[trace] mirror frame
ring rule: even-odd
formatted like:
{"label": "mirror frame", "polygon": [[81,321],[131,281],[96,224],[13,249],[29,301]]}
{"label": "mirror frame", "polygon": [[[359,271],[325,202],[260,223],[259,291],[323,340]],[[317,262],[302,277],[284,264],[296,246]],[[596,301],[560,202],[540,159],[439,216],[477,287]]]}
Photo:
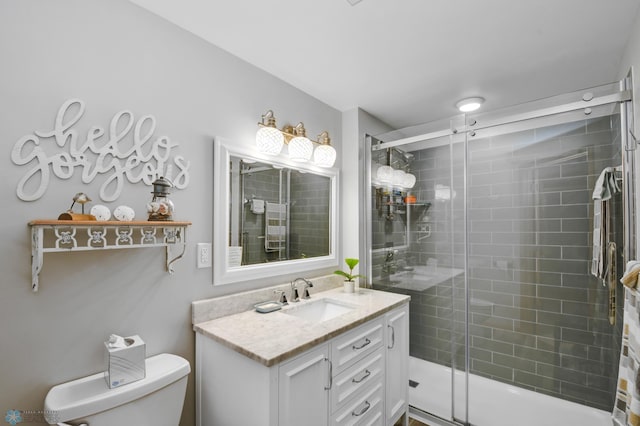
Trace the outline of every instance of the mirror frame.
{"label": "mirror frame", "polygon": [[[221,285],[270,277],[274,277],[292,274],[307,275],[310,271],[338,266],[337,242],[338,226],[338,202],[339,174],[337,168],[322,168],[305,163],[298,163],[287,160],[284,156],[267,156],[234,143],[226,138],[214,137],[214,158],[213,177],[214,181],[213,208],[213,285]],[[329,219],[330,226],[329,245],[330,255],[304,259],[296,259],[232,267],[228,266],[230,222],[230,172],[229,167],[231,155],[294,169],[305,171],[330,178],[331,195]]]}

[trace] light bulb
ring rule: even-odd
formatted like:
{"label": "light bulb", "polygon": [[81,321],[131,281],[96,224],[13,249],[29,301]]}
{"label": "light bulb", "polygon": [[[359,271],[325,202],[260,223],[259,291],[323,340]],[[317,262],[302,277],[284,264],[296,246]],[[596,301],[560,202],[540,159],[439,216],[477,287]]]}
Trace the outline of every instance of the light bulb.
{"label": "light bulb", "polygon": [[271,127],[261,127],[256,134],[256,145],[259,152],[270,155],[278,155],[281,151],[284,144],[284,136],[277,128]]}
{"label": "light bulb", "polygon": [[307,161],[311,158],[313,151],[313,145],[311,141],[307,138],[303,136],[297,136],[290,140],[288,145],[289,149],[289,158],[294,161],[303,162]]}
{"label": "light bulb", "polygon": [[377,176],[377,180],[382,184],[389,184],[392,182],[393,170],[390,166],[384,165],[379,167],[376,174]]}
{"label": "light bulb", "polygon": [[404,182],[405,178],[405,172],[402,170],[393,170],[392,175],[392,182],[393,186],[398,187],[403,187]]}
{"label": "light bulb", "polygon": [[321,167],[331,167],[334,165],[336,158],[336,152],[334,148],[330,145],[320,145],[315,148],[313,155],[314,163]]}
{"label": "light bulb", "polygon": [[416,182],[416,176],[410,173],[405,173],[403,184],[402,186],[408,189],[409,189],[413,188]]}

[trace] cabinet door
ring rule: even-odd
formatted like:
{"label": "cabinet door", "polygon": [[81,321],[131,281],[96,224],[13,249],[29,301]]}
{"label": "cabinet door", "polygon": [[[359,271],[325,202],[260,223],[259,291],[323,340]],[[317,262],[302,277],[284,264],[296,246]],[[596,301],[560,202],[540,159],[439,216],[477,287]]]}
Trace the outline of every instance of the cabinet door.
{"label": "cabinet door", "polygon": [[282,364],[279,369],[279,426],[312,426],[319,425],[326,426],[328,422],[328,397],[332,379],[331,363],[329,359],[329,352],[328,345],[324,344],[292,360]]}
{"label": "cabinet door", "polygon": [[393,425],[402,414],[406,412],[408,405],[408,375],[409,353],[409,308],[407,304],[391,312],[386,315],[387,332],[386,336],[387,350],[387,365],[386,378],[387,382],[386,397],[386,409],[387,425]]}

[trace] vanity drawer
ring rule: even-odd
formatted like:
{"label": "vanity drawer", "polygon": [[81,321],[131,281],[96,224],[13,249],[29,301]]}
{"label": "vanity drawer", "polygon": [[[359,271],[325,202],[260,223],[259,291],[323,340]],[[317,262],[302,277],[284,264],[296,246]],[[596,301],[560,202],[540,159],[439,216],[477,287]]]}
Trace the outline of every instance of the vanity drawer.
{"label": "vanity drawer", "polygon": [[369,356],[348,368],[334,378],[331,392],[332,412],[334,412],[342,407],[342,405],[354,395],[375,382],[383,379],[385,365],[384,348],[380,348]]}
{"label": "vanity drawer", "polygon": [[350,401],[332,417],[332,425],[341,426],[363,426],[384,425],[384,402],[383,383],[381,378],[377,383],[372,386],[371,389],[365,392],[360,396]]}
{"label": "vanity drawer", "polygon": [[383,323],[383,317],[380,317],[364,324],[338,337],[332,345],[332,350],[331,358],[333,363],[334,373],[337,375],[349,366],[373,352],[382,346],[384,332]]}

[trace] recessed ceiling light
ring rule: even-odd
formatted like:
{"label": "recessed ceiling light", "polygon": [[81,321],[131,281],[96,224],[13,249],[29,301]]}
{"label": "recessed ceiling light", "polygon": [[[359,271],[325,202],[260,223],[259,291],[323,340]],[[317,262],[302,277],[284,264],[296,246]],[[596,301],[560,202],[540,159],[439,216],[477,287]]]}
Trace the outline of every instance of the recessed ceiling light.
{"label": "recessed ceiling light", "polygon": [[484,103],[485,99],[481,97],[474,97],[472,98],[467,98],[460,101],[456,103],[456,107],[462,112],[469,112],[474,111],[480,108],[483,103]]}

